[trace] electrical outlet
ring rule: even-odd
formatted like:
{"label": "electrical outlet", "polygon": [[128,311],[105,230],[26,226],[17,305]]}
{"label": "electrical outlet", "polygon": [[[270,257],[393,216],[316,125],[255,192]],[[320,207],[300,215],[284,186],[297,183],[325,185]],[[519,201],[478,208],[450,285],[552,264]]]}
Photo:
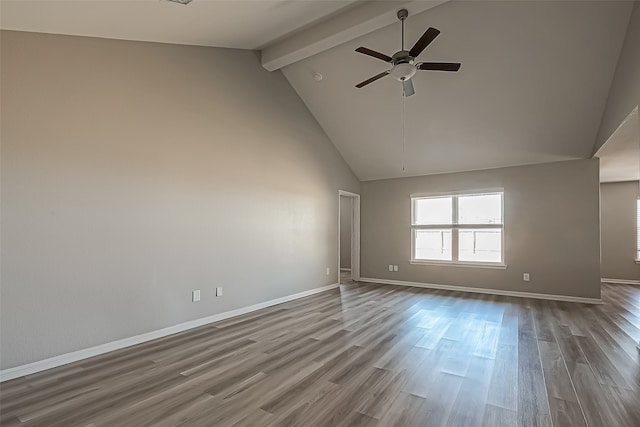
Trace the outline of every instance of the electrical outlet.
{"label": "electrical outlet", "polygon": [[393,265],[389,265],[388,267],[388,271],[392,272],[394,269]]}
{"label": "electrical outlet", "polygon": [[200,290],[193,290],[192,293],[192,302],[196,302],[200,301],[201,297]]}
{"label": "electrical outlet", "polygon": [[223,288],[221,287],[216,287],[216,296],[218,296],[218,297],[223,295]]}
{"label": "electrical outlet", "polygon": [[527,282],[531,281],[530,280],[530,273],[523,273],[523,280]]}
{"label": "electrical outlet", "polygon": [[330,267],[327,267],[326,270],[326,275],[330,275],[331,271]]}
{"label": "electrical outlet", "polygon": [[398,271],[398,265],[394,265],[393,267],[393,271],[396,272]]}

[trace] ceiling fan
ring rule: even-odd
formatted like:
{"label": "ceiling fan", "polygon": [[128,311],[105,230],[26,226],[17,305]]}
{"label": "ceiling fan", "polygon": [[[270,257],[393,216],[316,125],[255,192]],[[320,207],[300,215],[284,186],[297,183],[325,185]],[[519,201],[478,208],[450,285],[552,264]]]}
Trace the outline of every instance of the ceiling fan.
{"label": "ceiling fan", "polygon": [[420,55],[425,48],[440,34],[440,31],[432,27],[428,28],[422,36],[409,51],[404,50],[404,21],[408,16],[408,10],[402,9],[397,12],[397,16],[402,24],[402,50],[396,53],[391,57],[376,51],[363,47],[359,47],[355,51],[384,61],[393,65],[391,69],[370,78],[356,85],[356,88],[361,88],[385,76],[390,75],[400,81],[403,86],[403,96],[407,97],[416,94],[411,79],[415,73],[419,70],[446,71],[457,72],[462,64],[458,63],[430,62],[416,62],[416,57]]}

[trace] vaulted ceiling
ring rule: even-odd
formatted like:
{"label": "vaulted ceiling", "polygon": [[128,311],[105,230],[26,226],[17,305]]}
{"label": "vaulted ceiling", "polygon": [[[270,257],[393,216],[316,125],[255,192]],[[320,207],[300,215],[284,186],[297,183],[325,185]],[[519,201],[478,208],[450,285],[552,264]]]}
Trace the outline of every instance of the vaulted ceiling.
{"label": "vaulted ceiling", "polygon": [[[110,1],[106,0],[2,0],[1,28],[19,30],[198,45],[255,49],[262,48],[263,65],[270,70],[280,68],[358,177],[364,180],[480,169],[590,157],[633,6],[633,1],[392,1],[388,2],[300,0],[222,1],[195,0],[186,6],[159,0]],[[462,62],[462,67],[458,73],[420,71],[413,79],[417,95],[403,99],[400,83],[389,76],[358,90],[354,85],[391,67],[384,62],[353,52],[360,45],[391,55],[400,49],[400,25],[394,16],[399,7],[408,7],[410,15],[406,22],[406,45],[412,45],[429,26],[442,32],[418,59],[425,61]]]}
{"label": "vaulted ceiling", "polygon": [[[406,39],[410,45],[430,26],[442,32],[418,59],[425,61],[462,62],[458,73],[419,71],[413,78],[416,95],[403,99],[400,83],[388,76],[359,90],[354,85],[389,68],[384,62],[353,52],[357,47],[364,46],[390,55],[400,49],[400,24],[391,25],[285,67],[284,73],[361,180],[462,171],[590,157],[625,34],[632,2],[519,2],[451,1],[406,20]],[[314,80],[313,73],[322,73],[323,79],[319,82]]]}

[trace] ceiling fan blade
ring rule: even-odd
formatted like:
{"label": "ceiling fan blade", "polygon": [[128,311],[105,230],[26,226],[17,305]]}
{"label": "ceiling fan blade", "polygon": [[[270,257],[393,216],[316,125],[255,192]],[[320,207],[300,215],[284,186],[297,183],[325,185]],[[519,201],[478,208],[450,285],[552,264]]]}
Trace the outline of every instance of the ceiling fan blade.
{"label": "ceiling fan blade", "polygon": [[403,96],[408,97],[414,95],[415,93],[414,87],[411,79],[407,79],[402,81],[403,89]]}
{"label": "ceiling fan blade", "polygon": [[355,51],[384,61],[387,62],[391,62],[392,58],[386,55],[376,51],[364,47],[360,47],[355,50]]}
{"label": "ceiling fan blade", "polygon": [[417,63],[416,67],[420,70],[446,71],[456,72],[460,69],[461,63],[452,63],[430,62]]}
{"label": "ceiling fan blade", "polygon": [[386,72],[381,73],[362,82],[356,85],[356,88],[361,88],[385,76],[390,73],[388,71],[384,71]]}
{"label": "ceiling fan blade", "polygon": [[430,27],[425,32],[422,36],[411,49],[409,53],[414,58],[418,56],[440,33],[440,31],[434,28]]}

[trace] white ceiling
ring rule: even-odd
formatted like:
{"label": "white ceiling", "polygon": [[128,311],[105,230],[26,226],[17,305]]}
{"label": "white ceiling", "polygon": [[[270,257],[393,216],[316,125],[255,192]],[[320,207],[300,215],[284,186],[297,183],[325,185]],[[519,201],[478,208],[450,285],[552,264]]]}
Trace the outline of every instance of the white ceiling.
{"label": "white ceiling", "polygon": [[358,0],[194,0],[187,6],[163,0],[0,0],[0,25],[2,29],[106,38],[232,48],[255,49],[286,36],[290,33],[331,15]]}
{"label": "white ceiling", "polygon": [[640,120],[637,107],[625,120],[598,151],[595,156],[600,158],[600,182],[613,182],[634,181],[640,179]]}
{"label": "white ceiling", "polygon": [[[195,0],[186,6],[162,0],[0,0],[0,27],[4,29],[195,45],[253,49],[269,46],[270,63],[299,61],[283,68],[283,72],[359,178],[363,180],[491,168],[590,157],[634,2],[630,1],[481,1],[403,0],[379,2],[359,0]],[[430,25],[443,31],[418,60],[463,62],[459,73],[420,71],[413,79],[417,94],[405,100],[404,144],[402,120],[403,100],[399,82],[387,77],[359,90],[354,85],[389,68],[385,63],[354,52],[355,47],[365,46],[390,55],[400,49],[400,23],[393,23],[396,8],[407,7],[411,14],[406,23],[406,40],[409,47]],[[324,75],[320,82],[313,79],[315,72]],[[330,32],[337,27],[342,33]]]}
{"label": "white ceiling", "polygon": [[[401,84],[388,76],[362,89],[356,89],[354,85],[389,68],[386,63],[354,52],[360,45],[391,55],[400,49],[400,24],[388,26],[284,68],[284,73],[359,178],[367,180],[490,168],[590,157],[632,9],[633,2],[587,1],[552,2],[472,1],[451,1],[407,19],[406,43],[412,45],[429,26],[437,28],[442,32],[418,59],[422,60],[463,62],[459,73],[420,71],[413,79],[417,95],[406,99],[405,143],[403,147]],[[316,71],[324,76],[322,82],[314,81]]]}

